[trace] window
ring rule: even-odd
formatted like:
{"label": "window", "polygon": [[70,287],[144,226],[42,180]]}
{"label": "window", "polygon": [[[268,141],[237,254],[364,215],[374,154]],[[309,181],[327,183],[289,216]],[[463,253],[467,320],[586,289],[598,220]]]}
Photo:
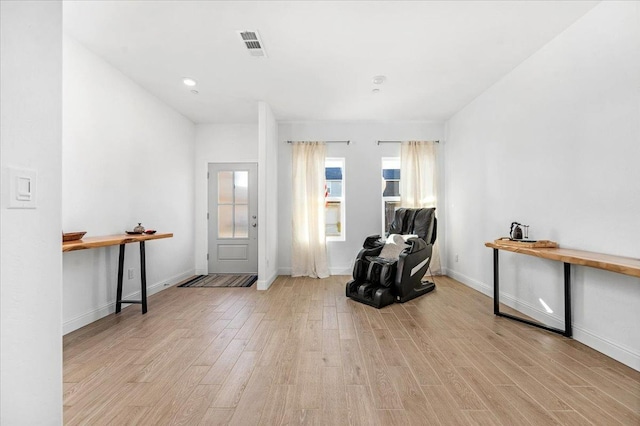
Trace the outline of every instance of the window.
{"label": "window", "polygon": [[393,220],[395,211],[400,207],[400,194],[399,190],[400,178],[400,158],[394,157],[392,158],[382,158],[382,235],[386,235]]}
{"label": "window", "polygon": [[326,241],[345,241],[345,177],[344,168],[345,162],[344,158],[325,158],[325,176],[326,182],[325,197],[326,199],[325,206],[326,219],[325,217]]}

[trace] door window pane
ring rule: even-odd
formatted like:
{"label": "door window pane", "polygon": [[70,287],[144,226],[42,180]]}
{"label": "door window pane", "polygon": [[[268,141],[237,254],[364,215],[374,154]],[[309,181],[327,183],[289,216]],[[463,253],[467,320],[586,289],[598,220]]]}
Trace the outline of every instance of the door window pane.
{"label": "door window pane", "polygon": [[234,238],[248,238],[248,205],[235,205],[235,215]]}
{"label": "door window pane", "polygon": [[234,180],[234,171],[218,171],[218,204],[233,204]]}
{"label": "door window pane", "polygon": [[236,171],[234,174],[235,196],[235,203],[240,204],[248,204],[248,171]]}
{"label": "door window pane", "polygon": [[218,238],[233,238],[233,233],[234,229],[233,224],[234,220],[233,213],[233,205],[218,205]]}

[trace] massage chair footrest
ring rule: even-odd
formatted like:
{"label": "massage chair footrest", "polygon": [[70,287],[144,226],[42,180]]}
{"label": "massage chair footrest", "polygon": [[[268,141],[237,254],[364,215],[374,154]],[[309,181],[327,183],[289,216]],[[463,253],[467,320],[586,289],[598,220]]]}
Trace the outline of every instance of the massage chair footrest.
{"label": "massage chair footrest", "polygon": [[394,303],[394,296],[390,288],[360,281],[352,280],[347,283],[346,288],[346,296],[359,302],[364,303],[377,308],[381,308]]}

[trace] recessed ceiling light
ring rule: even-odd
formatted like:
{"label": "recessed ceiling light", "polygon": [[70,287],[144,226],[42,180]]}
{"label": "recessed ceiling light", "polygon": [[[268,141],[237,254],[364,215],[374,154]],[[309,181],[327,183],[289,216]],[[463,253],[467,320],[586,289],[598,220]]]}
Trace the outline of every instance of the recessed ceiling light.
{"label": "recessed ceiling light", "polygon": [[372,91],[373,94],[378,94],[380,91],[380,89],[376,88],[375,87]]}
{"label": "recessed ceiling light", "polygon": [[384,83],[386,79],[386,77],[382,75],[378,75],[380,76],[374,76],[373,79],[373,83],[379,85]]}
{"label": "recessed ceiling light", "polygon": [[197,95],[199,92],[198,91],[194,89],[195,90],[191,90],[191,93],[195,95]]}
{"label": "recessed ceiling light", "polygon": [[196,81],[190,78],[186,77],[184,78],[183,79],[183,83],[186,85],[191,87],[196,85]]}

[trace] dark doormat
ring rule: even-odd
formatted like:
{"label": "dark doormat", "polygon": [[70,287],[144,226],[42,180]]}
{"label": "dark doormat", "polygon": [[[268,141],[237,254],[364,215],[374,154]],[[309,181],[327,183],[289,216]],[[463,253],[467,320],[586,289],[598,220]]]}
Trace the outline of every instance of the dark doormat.
{"label": "dark doormat", "polygon": [[193,278],[185,283],[178,286],[179,287],[251,287],[257,280],[257,275],[247,274],[211,274],[207,275],[200,275]]}

